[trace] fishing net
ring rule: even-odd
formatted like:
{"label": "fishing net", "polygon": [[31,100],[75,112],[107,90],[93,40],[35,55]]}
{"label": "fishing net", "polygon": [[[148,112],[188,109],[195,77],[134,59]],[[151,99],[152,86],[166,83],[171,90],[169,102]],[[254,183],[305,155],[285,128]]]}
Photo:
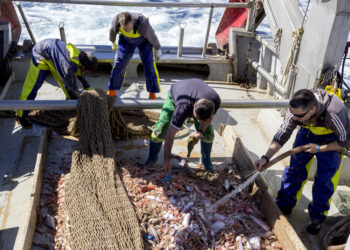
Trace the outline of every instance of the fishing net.
{"label": "fishing net", "polygon": [[[158,112],[143,110],[123,110],[115,109],[109,113],[111,114],[109,118],[111,127],[112,137],[115,141],[116,139],[125,140],[129,140],[141,138],[149,138],[152,131],[151,128],[159,118],[159,114]],[[76,119],[77,112],[68,110],[59,111],[59,110],[50,111],[46,110],[42,110],[38,111],[31,111],[29,115],[29,119],[36,123],[53,128],[56,133],[60,135],[70,135],[78,138],[80,129]]]}
{"label": "fishing net", "polygon": [[127,195],[119,176],[115,172],[114,145],[111,134],[111,128],[109,119],[115,98],[106,95],[104,91],[98,89],[83,92],[78,100],[77,123],[80,128],[80,136],[78,150],[73,153],[72,158],[72,164],[70,176],[66,185],[66,211],[68,219],[69,229],[68,240],[69,244],[72,249],[143,249],[143,243],[139,223],[132,205]]}

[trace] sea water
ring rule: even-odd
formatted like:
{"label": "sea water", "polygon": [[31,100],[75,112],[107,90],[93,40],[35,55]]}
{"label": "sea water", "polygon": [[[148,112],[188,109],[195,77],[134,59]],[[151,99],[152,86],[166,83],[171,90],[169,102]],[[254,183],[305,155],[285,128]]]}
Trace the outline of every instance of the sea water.
{"label": "sea water", "polygon": [[[71,4],[43,3],[22,2],[22,6],[35,38],[38,41],[48,38],[60,38],[59,29],[58,27],[61,22],[64,26],[67,41],[76,44],[110,45],[109,38],[109,30],[113,17],[119,13],[126,11],[140,13],[148,17],[150,22],[156,33],[162,46],[175,46],[178,44],[179,30],[179,25],[185,25],[183,46],[192,46],[199,47],[203,46],[207,27],[210,8],[187,8],[153,7],[140,7],[106,6]],[[212,24],[210,28],[209,43],[215,43],[215,33],[219,24],[225,8],[215,8],[213,12]],[[138,2],[166,2],[219,3],[227,3],[229,0],[194,0],[190,1],[170,0],[138,0]],[[306,13],[306,21],[312,7],[312,0],[307,11],[307,6],[308,0],[296,0],[303,14]],[[20,43],[25,39],[31,39],[18,12],[22,27],[22,34],[20,39]],[[256,30],[271,33],[266,17]],[[344,78],[346,82],[350,83],[350,62],[347,61],[344,72]],[[118,0],[121,2],[129,2],[131,1]]]}

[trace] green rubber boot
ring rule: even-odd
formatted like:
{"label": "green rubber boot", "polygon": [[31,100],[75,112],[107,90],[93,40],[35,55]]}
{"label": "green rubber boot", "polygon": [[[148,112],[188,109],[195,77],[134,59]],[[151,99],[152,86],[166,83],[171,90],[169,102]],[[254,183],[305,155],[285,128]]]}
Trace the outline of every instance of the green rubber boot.
{"label": "green rubber boot", "polygon": [[145,162],[143,167],[146,168],[150,168],[154,167],[157,162],[158,158],[158,154],[161,148],[162,144],[162,142],[157,143],[151,140],[150,139],[149,154],[147,161]]}
{"label": "green rubber boot", "polygon": [[215,172],[215,171],[212,164],[210,156],[212,148],[213,143],[208,143],[201,141],[201,162],[207,171],[211,172],[211,173]]}

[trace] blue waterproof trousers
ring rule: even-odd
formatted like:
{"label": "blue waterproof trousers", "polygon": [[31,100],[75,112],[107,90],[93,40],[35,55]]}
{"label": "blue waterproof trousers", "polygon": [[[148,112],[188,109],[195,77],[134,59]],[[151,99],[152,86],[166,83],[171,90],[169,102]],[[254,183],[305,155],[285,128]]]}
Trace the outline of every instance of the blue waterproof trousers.
{"label": "blue waterproof trousers", "polygon": [[148,92],[156,93],[160,93],[160,87],[159,76],[156,65],[154,55],[154,49],[151,43],[144,37],[132,38],[126,37],[120,33],[116,55],[108,86],[108,90],[119,90],[122,86],[124,80],[125,74],[129,61],[132,57],[137,46],[138,48],[140,57],[142,61],[145,72],[146,80],[146,88]]}
{"label": "blue waterproof trousers", "polygon": [[[329,151],[327,152],[321,152],[314,154],[303,152],[291,156],[290,165],[285,168],[282,179],[281,188],[276,199],[276,202],[278,206],[286,208],[293,208],[300,199],[303,187],[307,180],[314,155],[317,159],[317,168],[314,180],[314,184],[312,190],[313,199],[308,206],[309,213],[311,220],[324,221],[330,207],[331,198],[337,186],[341,167],[342,155],[334,151]],[[321,135],[315,135],[308,129],[301,127],[297,134],[293,147],[301,146],[310,143],[314,143],[320,145],[327,144],[336,141],[337,137],[334,133]]]}

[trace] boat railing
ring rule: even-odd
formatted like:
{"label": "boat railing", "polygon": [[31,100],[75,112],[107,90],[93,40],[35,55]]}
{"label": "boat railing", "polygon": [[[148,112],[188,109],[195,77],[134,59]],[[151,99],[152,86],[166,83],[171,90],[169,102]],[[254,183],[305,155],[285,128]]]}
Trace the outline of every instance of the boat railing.
{"label": "boat railing", "polygon": [[[202,51],[202,58],[205,58],[206,51],[212,19],[214,8],[250,8],[253,6],[252,1],[248,1],[244,3],[200,3],[184,2],[180,3],[166,2],[161,3],[157,2],[125,2],[109,0],[109,1],[104,0],[102,1],[78,0],[37,0],[33,1],[27,0],[21,0],[16,3],[19,10],[29,34],[33,43],[36,42],[35,38],[28,23],[23,10],[20,3],[21,2],[57,3],[64,4],[73,4],[92,5],[117,6],[140,7],[168,7],[175,8],[173,7],[190,8],[210,8],[209,16],[208,21],[204,43]],[[182,42],[179,38],[179,46],[181,46]],[[183,48],[179,48],[180,51]]]}

